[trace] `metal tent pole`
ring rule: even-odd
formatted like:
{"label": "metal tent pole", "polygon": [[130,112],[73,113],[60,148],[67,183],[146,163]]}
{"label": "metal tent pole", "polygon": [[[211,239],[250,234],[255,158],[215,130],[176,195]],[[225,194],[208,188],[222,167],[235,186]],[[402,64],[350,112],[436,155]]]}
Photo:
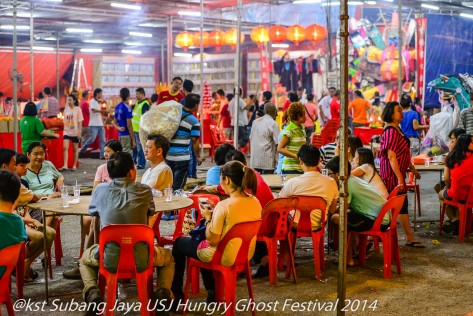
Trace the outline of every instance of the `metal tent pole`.
{"label": "metal tent pole", "polygon": [[167,82],[165,78],[165,62],[164,57],[165,59],[165,55],[164,50],[165,52],[164,46],[164,42],[161,42],[161,79],[160,77],[161,82]]}
{"label": "metal tent pole", "polygon": [[[204,68],[203,52],[204,54],[203,40],[204,14],[204,5],[203,0],[200,0],[200,80],[201,94],[203,93],[204,83],[204,73],[203,66]],[[203,158],[204,156],[204,130],[205,132],[204,123],[204,114],[203,103],[203,99],[201,96],[200,101],[200,123],[201,127],[200,146],[200,157]]]}
{"label": "metal tent pole", "polygon": [[166,82],[170,83],[172,79],[172,72],[173,46],[172,24],[172,17],[168,17],[167,34],[167,78]]}
{"label": "metal tent pole", "polygon": [[402,36],[402,0],[398,0],[398,53],[398,57],[399,55],[398,62],[399,62],[398,69],[398,98],[399,102],[401,100],[402,92],[402,67],[403,63],[402,52],[403,41]]}
{"label": "metal tent pole", "polygon": [[31,95],[30,97],[32,102],[34,102],[34,53],[33,49],[34,43],[34,25],[33,8],[33,4],[31,4],[30,11],[30,63],[30,89]]}
{"label": "metal tent pole", "polygon": [[235,94],[234,99],[235,97],[234,117],[233,121],[234,129],[234,144],[237,149],[238,143],[238,116],[240,97],[240,93],[241,71],[241,62],[240,49],[241,43],[240,45],[241,35],[241,20],[242,0],[238,0],[237,9],[237,33],[236,54],[235,69],[236,77]]}
{"label": "metal tent pole", "polygon": [[14,142],[14,149],[17,153],[18,149],[18,141],[17,137],[18,131],[18,120],[17,122],[18,114],[18,101],[17,90],[18,92],[17,81],[18,76],[17,69],[17,1],[13,0],[13,72],[12,76],[13,92],[13,112]]}
{"label": "metal tent pole", "polygon": [[57,35],[56,46],[56,88],[57,100],[60,101],[60,93],[59,88],[60,90],[59,83],[60,80],[59,75],[59,36],[59,32],[57,32],[56,37]]}
{"label": "metal tent pole", "polygon": [[345,315],[343,309],[346,296],[346,281],[347,231],[348,185],[348,144],[347,140],[348,136],[348,35],[349,37],[348,28],[348,0],[342,0],[340,6],[340,88],[341,92],[340,105],[341,126],[340,153],[340,194],[339,239],[338,272],[338,277],[337,298],[340,304],[337,304],[337,315]]}

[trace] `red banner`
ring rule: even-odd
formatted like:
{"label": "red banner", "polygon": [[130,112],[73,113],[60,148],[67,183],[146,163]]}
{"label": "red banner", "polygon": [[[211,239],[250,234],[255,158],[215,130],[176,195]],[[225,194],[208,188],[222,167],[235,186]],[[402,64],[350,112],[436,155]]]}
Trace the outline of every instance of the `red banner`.
{"label": "red banner", "polygon": [[426,34],[427,20],[426,18],[415,18],[416,24],[416,38],[417,70],[416,74],[417,88],[417,93],[420,99],[423,100],[424,89],[425,83],[425,45]]}
{"label": "red banner", "polygon": [[260,63],[261,75],[262,91],[268,91],[269,89],[269,73],[268,62],[267,53],[265,47],[265,45],[259,45],[260,49]]}

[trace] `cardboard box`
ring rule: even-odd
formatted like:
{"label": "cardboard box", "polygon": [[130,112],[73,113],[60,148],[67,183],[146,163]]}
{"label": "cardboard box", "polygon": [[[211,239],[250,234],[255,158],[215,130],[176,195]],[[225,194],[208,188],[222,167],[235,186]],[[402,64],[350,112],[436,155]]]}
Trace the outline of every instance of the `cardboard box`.
{"label": "cardboard box", "polygon": [[8,125],[8,121],[1,120],[0,123],[0,133],[8,133],[9,131]]}

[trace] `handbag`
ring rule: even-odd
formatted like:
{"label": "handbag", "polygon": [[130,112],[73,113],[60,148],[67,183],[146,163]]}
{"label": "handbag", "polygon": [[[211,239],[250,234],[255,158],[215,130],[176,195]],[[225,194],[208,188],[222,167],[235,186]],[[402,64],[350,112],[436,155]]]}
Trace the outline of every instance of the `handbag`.
{"label": "handbag", "polygon": [[206,239],[206,234],[205,236],[206,228],[206,222],[205,218],[202,218],[199,223],[194,229],[189,232],[189,234],[193,240],[200,241],[202,241]]}

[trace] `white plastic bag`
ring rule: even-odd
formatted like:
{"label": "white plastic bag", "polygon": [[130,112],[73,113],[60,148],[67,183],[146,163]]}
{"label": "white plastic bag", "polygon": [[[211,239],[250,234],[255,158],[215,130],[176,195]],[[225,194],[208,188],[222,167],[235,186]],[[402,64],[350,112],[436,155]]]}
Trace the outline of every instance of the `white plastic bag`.
{"label": "white plastic bag", "polygon": [[182,111],[182,105],[174,100],[161,103],[157,106],[152,106],[149,111],[142,115],[140,122],[140,140],[143,148],[145,145],[149,134],[160,134],[169,139],[170,140],[176,132],[180,124]]}

